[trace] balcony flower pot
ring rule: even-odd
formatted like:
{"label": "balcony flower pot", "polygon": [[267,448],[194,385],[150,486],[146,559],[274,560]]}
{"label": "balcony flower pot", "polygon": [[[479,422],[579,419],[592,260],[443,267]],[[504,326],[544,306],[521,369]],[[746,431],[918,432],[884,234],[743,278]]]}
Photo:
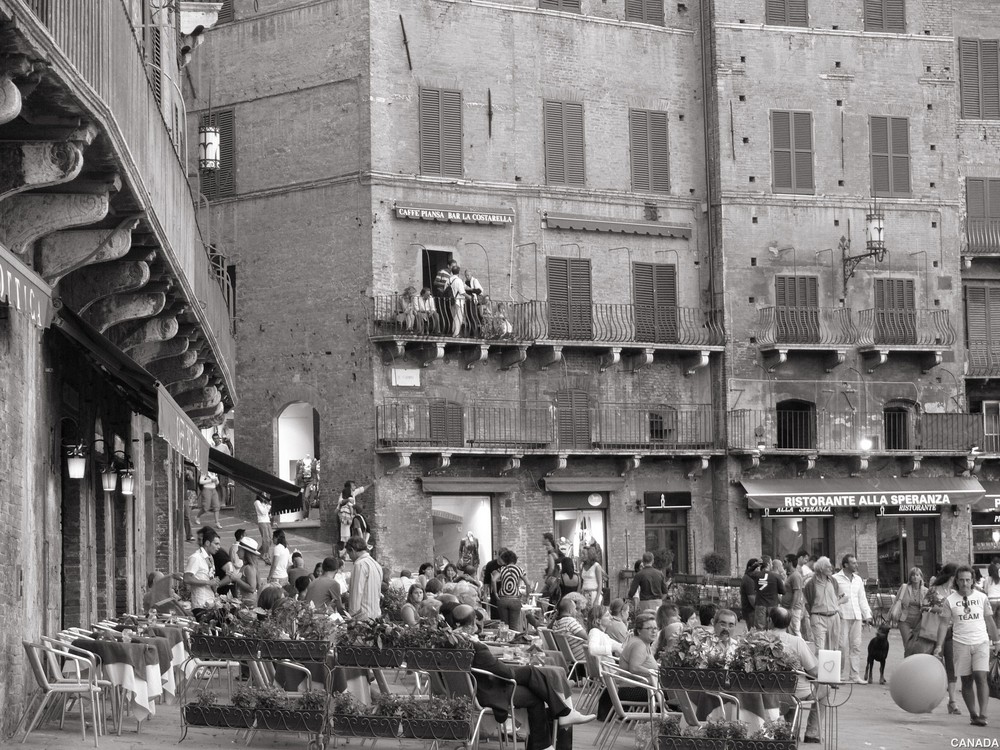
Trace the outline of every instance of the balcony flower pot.
{"label": "balcony flower pot", "polygon": [[398,738],[402,732],[400,719],[393,717],[381,717],[365,715],[347,714],[331,714],[330,718],[335,735],[347,737],[372,738]]}
{"label": "balcony flower pot", "polygon": [[254,712],[229,705],[202,705],[191,703],[183,706],[183,713],[185,724],[192,726],[201,726],[227,728],[246,728],[253,725]]}
{"label": "balcony flower pot", "polygon": [[403,737],[439,741],[467,741],[471,735],[471,726],[470,721],[449,719],[402,719],[402,725]]}
{"label": "balcony flower pot", "polygon": [[219,636],[199,634],[192,634],[190,638],[190,655],[198,658],[216,660],[235,660],[256,657],[260,647],[260,641],[255,638],[246,638],[230,636]]}
{"label": "balcony flower pot", "polygon": [[281,660],[285,659],[300,662],[324,662],[331,647],[331,642],[323,640],[299,640],[277,639],[265,639],[260,641],[260,651],[263,658],[274,660]]}
{"label": "balcony flower pot", "polygon": [[257,728],[275,731],[283,731],[304,732],[317,734],[324,730],[324,710],[258,709],[252,712]]}

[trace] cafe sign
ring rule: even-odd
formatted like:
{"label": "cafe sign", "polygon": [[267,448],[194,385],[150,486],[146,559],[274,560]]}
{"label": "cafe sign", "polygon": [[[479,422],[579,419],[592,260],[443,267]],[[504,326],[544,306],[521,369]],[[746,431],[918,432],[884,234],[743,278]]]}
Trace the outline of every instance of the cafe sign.
{"label": "cafe sign", "polygon": [[29,318],[33,324],[39,328],[48,328],[53,317],[52,291],[50,286],[4,247],[0,245],[0,304],[6,304]]}
{"label": "cafe sign", "polygon": [[510,209],[495,209],[461,208],[437,205],[408,204],[410,205],[394,205],[394,211],[395,217],[401,219],[413,219],[417,220],[486,225],[514,225],[514,211]]}
{"label": "cafe sign", "polygon": [[209,459],[209,446],[201,432],[191,419],[161,385],[157,385],[158,399],[158,435],[202,471],[208,471]]}
{"label": "cafe sign", "polygon": [[763,513],[764,517],[832,517],[833,513],[833,508],[829,505],[823,505],[798,508],[785,507],[775,508],[765,508]]}

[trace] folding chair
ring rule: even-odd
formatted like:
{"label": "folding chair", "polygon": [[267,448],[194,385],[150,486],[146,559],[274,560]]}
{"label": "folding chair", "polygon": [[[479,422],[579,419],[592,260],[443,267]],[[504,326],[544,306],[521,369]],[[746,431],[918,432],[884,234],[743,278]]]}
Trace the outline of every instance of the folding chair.
{"label": "folding chair", "polygon": [[[657,699],[657,690],[653,685],[612,673],[611,669],[604,669],[601,674],[612,703],[612,710],[596,738],[596,747],[600,750],[614,747],[623,730],[633,728],[639,722],[649,722],[652,728],[653,723],[668,717],[668,713],[656,707]],[[633,701],[623,701],[619,696],[618,689],[625,687],[636,688],[645,692],[646,696],[645,702]]]}
{"label": "folding chair", "polygon": [[[489,715],[495,719],[492,708],[481,707],[476,697],[478,688],[475,676],[487,677],[516,686],[515,680],[503,678],[482,670],[472,668],[471,672],[431,672],[432,686],[435,692],[443,692],[450,697],[458,697],[471,700],[476,719],[472,734],[467,746],[474,750],[478,748],[483,717]],[[508,739],[503,730],[502,724],[497,721],[500,747],[504,748]],[[514,712],[513,699],[510,700],[509,714],[512,724],[514,724]],[[517,750],[517,739],[515,731],[511,741],[512,750]]]}
{"label": "folding chair", "polygon": [[586,641],[584,639],[554,630],[550,632],[558,650],[566,661],[567,665],[567,675],[572,680],[577,673],[578,668],[585,670],[586,666],[585,659],[578,659],[574,653],[570,639],[572,638],[574,643],[586,645]]}
{"label": "folding chair", "polygon": [[542,638],[545,646],[545,650],[554,651],[560,651],[554,639],[552,630],[548,628],[538,627],[538,632]]}
{"label": "folding chair", "polygon": [[[91,667],[91,662],[79,656],[67,652],[62,654],[63,658],[76,664],[77,669],[76,678],[53,682],[47,676],[41,655],[45,648],[42,644],[22,641],[26,655],[40,691],[32,696],[32,701],[40,694],[42,700],[28,722],[22,744],[37,726],[52,698],[59,697],[77,696],[80,700],[80,723],[83,741],[86,742],[86,720],[83,700],[90,698],[91,704],[95,747],[99,747],[98,740],[100,724],[97,705],[101,690],[97,683],[96,675],[90,669],[90,674],[84,677],[82,667]],[[60,722],[60,729],[64,727],[65,715],[65,701]],[[22,720],[29,715],[30,701]]]}
{"label": "folding chair", "polygon": [[[73,654],[87,660],[90,665],[82,676],[94,675],[98,685],[102,690],[101,703],[102,733],[107,734],[106,722],[105,718],[107,713],[106,696],[111,696],[112,720],[119,736],[121,732],[121,711],[120,690],[109,679],[104,679],[102,663],[100,657],[93,653],[77,647],[63,640],[46,636],[41,636],[41,641],[47,655],[52,682],[72,681],[76,678],[64,676],[64,665],[60,660],[60,654]],[[74,667],[79,668],[77,661],[72,663]]]}
{"label": "folding chair", "polygon": [[586,650],[586,676],[583,682],[583,687],[580,695],[576,700],[577,707],[580,712],[586,714],[595,712],[591,709],[596,709],[600,696],[604,688],[604,684],[601,675],[601,663],[599,658],[591,654],[588,646]]}

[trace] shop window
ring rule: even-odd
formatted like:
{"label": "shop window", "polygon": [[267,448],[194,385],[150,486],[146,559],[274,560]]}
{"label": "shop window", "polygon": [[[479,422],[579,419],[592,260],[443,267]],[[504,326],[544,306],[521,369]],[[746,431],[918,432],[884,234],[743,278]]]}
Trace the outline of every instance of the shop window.
{"label": "shop window", "polygon": [[831,556],[835,554],[832,544],[832,519],[824,517],[784,517],[776,518],[764,517],[762,521],[762,553],[769,554],[776,559],[781,559],[790,554],[806,551],[815,558],[819,556]]}
{"label": "shop window", "polygon": [[667,509],[647,508],[645,512],[645,548],[634,553],[631,557],[637,557],[643,551],[650,551],[654,556],[654,566],[667,567],[674,573],[689,573],[688,558],[688,511],[684,509]]}
{"label": "shop window", "polygon": [[984,442],[983,449],[985,453],[1000,453],[1000,401],[983,401],[981,408],[983,418],[984,434]]}
{"label": "shop window", "polygon": [[904,517],[898,516],[878,517],[876,526],[878,569],[877,573],[879,586],[898,587],[908,578],[908,571],[914,567],[921,569],[925,581],[929,580],[939,559],[938,550],[938,541],[940,534],[940,521],[937,515],[923,517],[917,516]]}
{"label": "shop window", "polygon": [[812,449],[816,448],[816,423],[815,404],[805,401],[792,399],[779,402],[776,408],[776,426],[777,448],[795,450]]}
{"label": "shop window", "polygon": [[492,509],[490,496],[434,495],[432,499],[433,553],[435,562],[442,563],[446,560],[463,569],[467,565],[475,567],[477,571],[493,556],[492,527]]}

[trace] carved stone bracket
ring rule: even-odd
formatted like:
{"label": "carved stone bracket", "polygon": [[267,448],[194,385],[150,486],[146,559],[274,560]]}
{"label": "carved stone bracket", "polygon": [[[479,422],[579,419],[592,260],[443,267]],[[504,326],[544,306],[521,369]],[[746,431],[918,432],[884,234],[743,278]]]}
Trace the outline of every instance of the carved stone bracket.
{"label": "carved stone bracket", "polygon": [[221,394],[218,388],[214,386],[208,386],[204,388],[187,391],[175,398],[178,405],[186,411],[188,410],[212,408],[221,401]]}
{"label": "carved stone bracket", "polygon": [[415,355],[422,367],[427,367],[435,362],[444,360],[445,350],[445,342],[430,342],[422,346],[415,351]]}
{"label": "carved stone bracket", "polygon": [[774,349],[762,353],[765,368],[768,373],[773,373],[783,364],[787,361],[788,349]]}
{"label": "carved stone bracket", "polygon": [[501,359],[501,370],[507,370],[514,367],[518,367],[526,361],[528,345],[519,345],[516,347],[507,349],[502,352]]}
{"label": "carved stone bracket", "polygon": [[209,384],[210,379],[208,374],[200,373],[192,378],[180,379],[170,382],[164,381],[162,377],[159,378],[163,383],[170,394],[175,397],[188,390],[203,387]]}
{"label": "carved stone bracket", "polygon": [[654,358],[654,348],[644,348],[644,349],[629,356],[627,362],[628,368],[632,373],[649,366],[652,365]]}
{"label": "carved stone bracket", "polygon": [[626,458],[623,470],[620,472],[620,476],[625,476],[628,472],[637,470],[640,466],[642,457],[639,455],[635,455],[630,457]]}
{"label": "carved stone bracket", "polygon": [[753,450],[742,457],[741,466],[743,472],[752,472],[758,470],[761,458],[761,454],[759,450]]}
{"label": "carved stone bracket", "polygon": [[943,351],[935,350],[924,355],[922,363],[922,372],[925,374],[942,363],[943,359]]}
{"label": "carved stone bracket", "polygon": [[100,300],[87,310],[82,317],[102,333],[106,332],[111,326],[128,321],[148,318],[158,315],[164,308],[166,304],[166,295],[161,293],[154,293],[138,292],[138,293],[114,295]]}
{"label": "carved stone bracket", "polygon": [[914,455],[903,458],[903,465],[900,473],[904,476],[908,476],[915,472],[920,470],[923,457],[922,455]]}
{"label": "carved stone bracket", "polygon": [[36,240],[61,229],[95,223],[103,219],[108,213],[109,205],[108,194],[70,194],[40,193],[14,195],[0,203],[0,241],[13,253],[23,255]]}
{"label": "carved stone bracket", "polygon": [[472,370],[478,362],[484,362],[488,359],[489,349],[489,344],[481,344],[463,354],[463,361],[466,370]]}
{"label": "carved stone bracket", "polygon": [[558,472],[566,469],[568,461],[568,454],[560,454],[556,456],[556,466],[545,475],[547,476],[551,476]]}
{"label": "carved stone bracket", "polygon": [[[198,363],[188,367],[182,367],[176,362],[176,358],[169,358],[151,364],[150,371],[162,384],[168,387],[172,384],[177,384],[183,381],[192,381],[202,376],[205,368],[204,364]],[[181,392],[187,388],[180,388]]]}
{"label": "carved stone bracket", "polygon": [[223,410],[222,412],[208,417],[202,417],[193,420],[199,429],[208,429],[222,425],[226,419],[225,411]]}
{"label": "carved stone bracket", "polygon": [[149,264],[143,262],[135,261],[101,264],[81,269],[74,274],[72,283],[60,288],[61,296],[64,302],[79,314],[86,312],[95,302],[112,295],[135,291],[142,288],[149,282],[150,274]]}
{"label": "carved stone bracket", "polygon": [[173,338],[179,334],[180,325],[176,315],[170,313],[159,315],[143,321],[142,324],[118,342],[118,346],[124,351],[128,351],[136,347],[148,343],[166,341]]}
{"label": "carved stone bracket", "polygon": [[982,458],[978,455],[969,455],[955,459],[955,474],[958,476],[974,476],[978,474],[981,468],[982,462]]}
{"label": "carved stone bracket", "polygon": [[82,150],[76,144],[63,142],[23,142],[21,143],[0,143],[0,164],[4,164],[4,168],[0,171],[0,200],[29,189],[57,185],[72,180],[79,175],[84,163]]}
{"label": "carved stone bracket", "polygon": [[710,455],[702,455],[693,460],[689,465],[689,469],[686,473],[686,477],[690,480],[697,476],[701,476],[709,467],[710,461]]}
{"label": "carved stone bracket", "polygon": [[397,466],[386,470],[386,474],[390,474],[400,469],[406,468],[410,466],[412,453],[410,452],[401,452],[397,454],[399,462]]}
{"label": "carved stone bracket", "polygon": [[452,454],[447,452],[442,452],[438,457],[437,469],[442,470],[446,469],[450,467]]}
{"label": "carved stone bracket", "polygon": [[9,73],[0,74],[0,126],[17,118],[21,111],[22,105],[22,98],[19,90]]}
{"label": "carved stone bracket", "polygon": [[562,361],[563,345],[553,345],[551,346],[541,347],[542,351],[542,358],[540,364],[540,369],[544,370],[553,365]]}
{"label": "carved stone bracket", "polygon": [[801,476],[805,473],[814,469],[819,454],[809,454],[798,459],[798,475]]}
{"label": "carved stone bracket", "polygon": [[693,361],[689,359],[689,364],[686,366],[684,374],[687,376],[691,376],[697,371],[706,367],[709,365],[711,351],[703,350],[696,353]]}
{"label": "carved stone bracket", "polygon": [[177,356],[186,352],[189,347],[189,339],[182,337],[176,337],[169,340],[154,342],[138,345],[129,351],[129,356],[139,364],[144,367],[155,361]]}
{"label": "carved stone bracket", "polygon": [[600,372],[604,372],[610,368],[616,365],[620,362],[622,349],[621,347],[611,347],[601,354],[599,366]]}
{"label": "carved stone bracket", "polygon": [[132,237],[131,233],[139,219],[128,219],[115,229],[83,230],[72,230],[55,232],[39,241],[36,256],[38,272],[52,285],[71,272],[88,265],[120,259],[127,255],[131,247]]}
{"label": "carved stone bracket", "polygon": [[872,373],[880,366],[884,364],[888,361],[889,349],[871,349],[863,352],[863,356],[866,360],[867,373]]}
{"label": "carved stone bracket", "polygon": [[868,471],[870,458],[869,454],[862,454],[853,458],[855,463],[851,471],[851,476],[858,476],[862,473]]}
{"label": "carved stone bracket", "polygon": [[224,414],[225,410],[225,403],[220,402],[213,406],[205,408],[193,409],[186,410],[186,412],[191,419],[195,421],[218,416]]}
{"label": "carved stone bracket", "polygon": [[828,374],[841,365],[846,361],[846,350],[841,349],[835,350],[829,353],[826,366],[825,365],[825,370]]}
{"label": "carved stone bracket", "polygon": [[505,474],[511,472],[520,468],[522,457],[522,455],[513,455],[508,457],[504,466],[500,471],[501,474]]}

